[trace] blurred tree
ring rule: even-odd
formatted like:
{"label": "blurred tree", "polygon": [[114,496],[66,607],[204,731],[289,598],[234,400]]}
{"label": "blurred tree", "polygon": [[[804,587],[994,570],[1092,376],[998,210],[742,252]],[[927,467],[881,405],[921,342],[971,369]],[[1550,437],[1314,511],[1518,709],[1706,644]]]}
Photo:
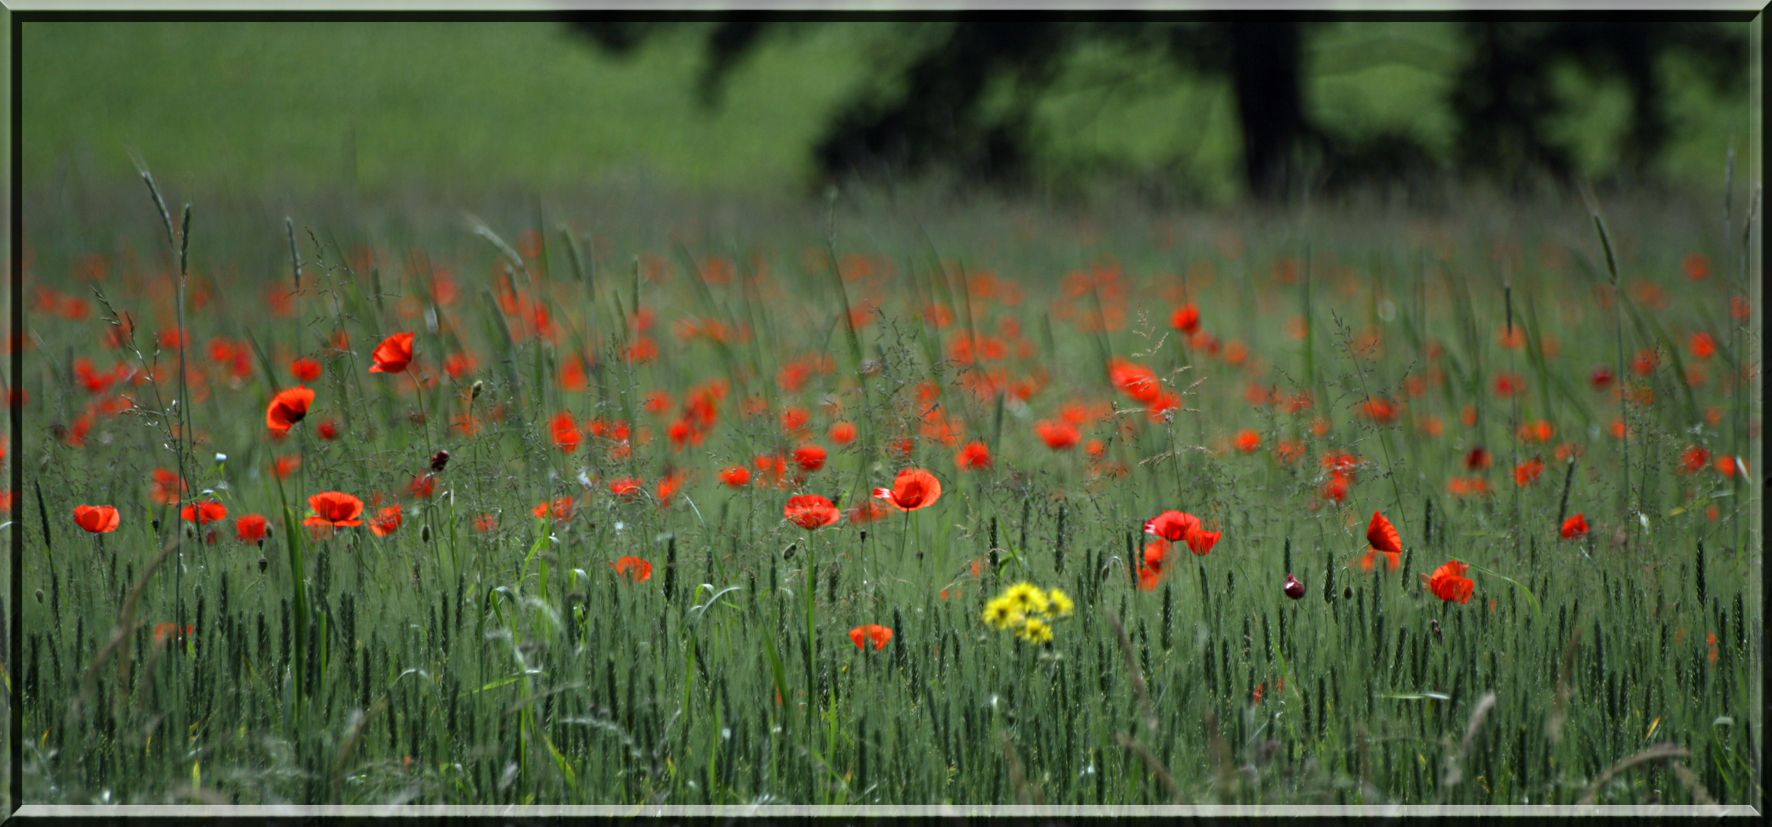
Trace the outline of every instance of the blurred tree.
{"label": "blurred tree", "polygon": [[[900,22],[875,74],[833,118],[812,154],[825,177],[914,175],[943,164],[991,184],[1015,186],[1032,180],[1035,105],[1054,83],[1072,50],[1095,43],[1157,55],[1176,69],[1230,80],[1243,140],[1243,178],[1250,193],[1264,200],[1299,194],[1307,181],[1332,189],[1384,178],[1407,178],[1443,165],[1411,137],[1388,133],[1358,141],[1327,132],[1309,119],[1302,80],[1307,39],[1316,24],[1260,18],[1247,22]],[[1670,137],[1657,65],[1665,54],[1688,56],[1715,88],[1738,88],[1745,75],[1746,35],[1714,24],[1472,22],[1461,27],[1472,56],[1455,78],[1450,102],[1460,130],[1453,164],[1463,170],[1519,182],[1542,171],[1565,183],[1574,171],[1570,148],[1553,137],[1555,121],[1570,108],[1552,87],[1552,68],[1571,62],[1597,77],[1619,77],[1627,84],[1634,104],[1620,166],[1643,174]],[[796,33],[816,24],[736,19],[708,26],[698,93],[704,105],[717,105],[724,80],[772,32]],[[579,22],[579,29],[612,53],[626,53],[671,23]]]}
{"label": "blurred tree", "polygon": [[[1306,119],[1300,81],[1304,24],[1289,22],[1221,23],[1164,23],[958,22],[942,24],[900,23],[895,43],[909,44],[910,57],[898,72],[883,71],[836,115],[812,154],[825,176],[916,174],[944,164],[991,183],[1012,186],[1028,182],[1033,160],[1030,145],[1034,104],[1050,87],[1071,50],[1091,40],[1156,49],[1176,65],[1201,74],[1230,76],[1245,142],[1244,177],[1251,191],[1264,198],[1285,192],[1301,170],[1294,157],[1301,143],[1320,137]],[[719,22],[706,29],[706,59],[697,89],[704,104],[717,104],[722,81],[771,30],[796,31],[815,24],[765,22],[748,19]],[[627,53],[668,24],[588,21],[577,24],[581,31],[611,53]],[[1007,88],[1007,102],[991,101],[990,93]]]}
{"label": "blurred tree", "polygon": [[1597,80],[1615,79],[1623,81],[1632,101],[1629,122],[1619,145],[1618,171],[1642,179],[1670,137],[1665,91],[1658,76],[1664,57],[1677,56],[1689,60],[1712,89],[1738,93],[1746,82],[1747,50],[1746,30],[1710,23],[1678,22],[1466,22],[1462,27],[1472,55],[1455,80],[1449,100],[1460,127],[1455,161],[1461,169],[1517,184],[1543,172],[1566,184],[1575,172],[1570,145],[1555,140],[1551,124],[1570,108],[1553,87],[1556,68],[1573,64]]}

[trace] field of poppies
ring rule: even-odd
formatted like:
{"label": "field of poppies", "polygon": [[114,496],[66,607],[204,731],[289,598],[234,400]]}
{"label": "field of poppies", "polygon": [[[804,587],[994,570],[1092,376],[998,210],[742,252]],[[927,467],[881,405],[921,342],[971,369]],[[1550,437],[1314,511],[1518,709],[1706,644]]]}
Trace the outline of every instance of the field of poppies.
{"label": "field of poppies", "polygon": [[1414,215],[1373,206],[1217,216],[836,196],[828,206],[487,201],[468,219],[320,201],[290,207],[184,201],[151,187],[26,211],[24,372],[5,383],[23,405],[23,488],[4,492],[24,544],[23,647],[5,660],[24,705],[26,803],[1649,803],[1761,803],[1761,570],[1759,288],[1749,253],[1758,199],[1683,208],[1627,198]]}

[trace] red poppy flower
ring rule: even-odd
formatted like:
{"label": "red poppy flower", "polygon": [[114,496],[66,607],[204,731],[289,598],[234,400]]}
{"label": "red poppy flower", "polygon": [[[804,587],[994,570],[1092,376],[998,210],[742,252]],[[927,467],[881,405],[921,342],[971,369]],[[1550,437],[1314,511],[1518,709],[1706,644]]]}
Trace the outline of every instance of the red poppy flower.
{"label": "red poppy flower", "polygon": [[474,519],[473,524],[475,529],[483,533],[489,533],[497,528],[497,519],[496,515],[489,513],[483,513]]}
{"label": "red poppy flower", "polygon": [[908,511],[915,510],[931,505],[939,499],[942,489],[940,481],[930,472],[920,469],[903,469],[896,475],[892,489],[880,488],[873,489],[873,497],[886,501],[902,510]]}
{"label": "red poppy flower", "polygon": [[1388,519],[1382,516],[1379,512],[1375,511],[1367,532],[1367,536],[1370,546],[1376,550],[1391,553],[1401,553],[1400,534]]}
{"label": "red poppy flower", "polygon": [[120,524],[119,512],[113,506],[91,506],[81,505],[74,508],[73,514],[76,524],[89,533],[108,533],[114,531]]}
{"label": "red poppy flower", "polygon": [[1171,326],[1180,331],[1185,335],[1192,335],[1199,329],[1200,321],[1200,313],[1197,307],[1192,303],[1187,303],[1175,309],[1171,315]]}
{"label": "red poppy flower", "polygon": [[799,526],[810,531],[837,523],[842,515],[829,499],[818,495],[798,495],[788,499],[784,509],[784,517]]}
{"label": "red poppy flower", "polygon": [[1709,451],[1701,446],[1692,446],[1682,456],[1679,472],[1686,474],[1696,474],[1710,464],[1711,456]]}
{"label": "red poppy flower", "polygon": [[213,501],[206,501],[185,506],[181,511],[181,518],[187,521],[196,523],[200,525],[210,524],[221,521],[226,515],[226,508],[222,503]]}
{"label": "red poppy flower", "polygon": [[1526,487],[1540,477],[1544,468],[1544,463],[1540,459],[1534,458],[1517,465],[1514,471],[1515,480],[1518,487]]}
{"label": "red poppy flower", "polygon": [[1167,569],[1167,554],[1170,546],[1169,542],[1159,537],[1146,546],[1141,556],[1141,561],[1136,573],[1138,578],[1137,587],[1144,591],[1152,591]]}
{"label": "red poppy flower", "polygon": [[292,361],[290,368],[292,375],[301,383],[318,380],[322,373],[322,368],[319,361],[310,357],[301,357]]}
{"label": "red poppy flower", "polygon": [[361,515],[364,507],[362,501],[355,496],[336,491],[319,493],[309,497],[308,501],[314,514],[303,521],[304,525],[315,527],[353,527],[362,525]]}
{"label": "red poppy flower", "polygon": [[268,427],[277,432],[284,433],[292,426],[303,419],[316,394],[313,390],[300,386],[278,392],[271,401],[267,409],[266,420]]}
{"label": "red poppy flower", "polygon": [[855,438],[857,430],[853,423],[846,421],[839,421],[832,425],[829,432],[830,439],[840,445],[846,445]]}
{"label": "red poppy flower", "polygon": [[655,496],[661,508],[668,506],[672,497],[681,487],[684,481],[683,473],[676,473],[661,478],[655,488]]}
{"label": "red poppy flower", "polygon": [[1197,556],[1202,556],[1208,554],[1222,536],[1222,532],[1209,531],[1198,529],[1188,535],[1184,540],[1191,553]]}
{"label": "red poppy flower", "polygon": [[858,648],[865,651],[865,642],[873,642],[875,650],[880,650],[893,637],[893,629],[876,624],[866,624],[854,628],[848,632],[849,636]]}
{"label": "red poppy flower", "polygon": [[1479,446],[1473,448],[1468,452],[1464,461],[1464,465],[1467,470],[1480,470],[1488,468],[1491,463],[1490,454],[1483,448]]}
{"label": "red poppy flower", "polygon": [[1290,464],[1302,456],[1305,447],[1302,442],[1281,438],[1276,444],[1273,450],[1276,458],[1281,464]]}
{"label": "red poppy flower", "polygon": [[397,505],[391,505],[382,509],[377,518],[370,522],[370,530],[373,535],[379,537],[385,537],[395,532],[403,523],[403,510]]}
{"label": "red poppy flower", "polygon": [[1238,432],[1234,441],[1237,449],[1245,453],[1251,453],[1258,449],[1260,444],[1260,435],[1252,429],[1245,429]]}
{"label": "red poppy flower", "polygon": [[810,423],[810,414],[804,409],[796,407],[788,407],[783,412],[781,419],[782,428],[785,433],[796,434],[806,429]]}
{"label": "red poppy flower", "polygon": [[556,447],[563,452],[568,453],[574,452],[583,440],[583,433],[576,427],[573,417],[569,412],[561,411],[554,416],[550,422],[550,428],[551,438]]}
{"label": "red poppy flower", "polygon": [[409,485],[409,491],[415,498],[428,499],[433,495],[435,484],[435,476],[429,473],[415,476]]}
{"label": "red poppy flower", "polygon": [[532,511],[533,516],[540,518],[547,516],[551,513],[555,522],[562,522],[570,519],[573,504],[573,500],[568,497],[562,497],[538,504]]}
{"label": "red poppy flower", "polygon": [[637,478],[622,478],[610,482],[609,487],[611,493],[625,500],[632,500],[643,485],[642,481]]}
{"label": "red poppy flower", "polygon": [[751,471],[741,466],[731,466],[721,471],[719,475],[721,482],[730,487],[737,488],[748,484],[751,478]]}
{"label": "red poppy flower", "polygon": [[1051,449],[1060,450],[1072,447],[1080,440],[1080,433],[1076,426],[1064,420],[1043,420],[1036,423],[1035,428],[1036,433]]}
{"label": "red poppy flower", "polygon": [[978,469],[986,469],[992,466],[992,461],[988,447],[983,442],[973,441],[962,446],[955,456],[955,462],[958,469],[962,471]]}
{"label": "red poppy flower", "polygon": [[1323,499],[1332,501],[1338,504],[1344,501],[1347,494],[1349,479],[1345,474],[1332,474],[1330,478],[1320,487],[1319,494]]}
{"label": "red poppy flower", "polygon": [[1182,541],[1191,534],[1201,529],[1201,522],[1198,517],[1184,512],[1168,510],[1145,522],[1143,529],[1144,533],[1150,534],[1171,542]]}
{"label": "red poppy flower", "polygon": [[665,414],[672,406],[672,401],[668,392],[660,390],[652,393],[645,397],[642,404],[644,409],[650,413],[657,414]]}
{"label": "red poppy flower", "polygon": [[1692,354],[1699,359],[1707,359],[1716,353],[1717,347],[1714,339],[1708,333],[1701,332],[1693,334],[1690,340],[1689,347]]}
{"label": "red poppy flower", "polygon": [[1589,528],[1583,514],[1579,513],[1565,520],[1561,528],[1561,535],[1563,539],[1573,539],[1588,534]]}
{"label": "red poppy flower", "polygon": [[631,583],[639,583],[648,580],[651,574],[652,566],[648,561],[634,556],[623,556],[610,563],[617,575],[624,577]]}
{"label": "red poppy flower", "polygon": [[246,514],[235,519],[236,538],[245,543],[255,543],[266,538],[267,534],[267,522],[264,516],[257,514]]}
{"label": "red poppy flower", "polygon": [[1421,575],[1423,581],[1429,591],[1441,600],[1449,602],[1467,603],[1471,597],[1475,582],[1464,576],[1469,567],[1465,564],[1452,560],[1436,569],[1430,574]]}
{"label": "red poppy flower", "polygon": [[759,454],[753,458],[753,465],[756,469],[761,482],[763,477],[767,477],[771,483],[780,483],[785,473],[786,463],[785,458],[773,455]]}
{"label": "red poppy flower", "polygon": [[820,446],[812,444],[796,447],[792,453],[795,463],[804,470],[810,472],[821,469],[826,459],[826,450]]}
{"label": "red poppy flower", "polygon": [[321,421],[316,427],[316,434],[323,440],[329,441],[337,438],[339,431],[338,425],[335,420],[329,418]]}
{"label": "red poppy flower", "polygon": [[1502,372],[1497,374],[1494,383],[1495,394],[1499,397],[1506,398],[1526,392],[1525,380],[1516,372]]}
{"label": "red poppy flower", "polygon": [[1595,390],[1602,390],[1609,386],[1613,380],[1613,373],[1609,366],[1602,365],[1594,368],[1590,374],[1590,383]]}
{"label": "red poppy flower", "polygon": [[413,357],[413,345],[414,332],[407,332],[390,336],[377,346],[371,355],[375,363],[368,372],[398,373],[407,369]]}
{"label": "red poppy flower", "polygon": [[1708,257],[1700,253],[1692,253],[1685,256],[1682,261],[1682,271],[1693,281],[1704,280],[1710,273],[1710,263]]}
{"label": "red poppy flower", "polygon": [[1109,363],[1109,374],[1111,383],[1132,398],[1142,403],[1149,403],[1156,400],[1161,392],[1161,386],[1154,372],[1146,367],[1115,357]]}
{"label": "red poppy flower", "polygon": [[1371,398],[1362,403],[1360,412],[1362,416],[1375,423],[1381,425],[1394,423],[1398,415],[1398,405],[1393,401],[1381,398]]}

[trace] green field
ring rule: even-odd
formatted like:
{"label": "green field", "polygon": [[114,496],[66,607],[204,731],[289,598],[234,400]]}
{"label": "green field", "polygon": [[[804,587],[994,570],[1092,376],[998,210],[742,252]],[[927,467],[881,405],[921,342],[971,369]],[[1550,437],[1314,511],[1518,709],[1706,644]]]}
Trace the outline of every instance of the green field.
{"label": "green field", "polygon": [[[738,71],[718,112],[693,104],[699,40],[684,32],[617,62],[551,25],[53,23],[25,27],[24,372],[0,378],[23,401],[24,442],[1,441],[11,531],[24,537],[23,646],[4,660],[24,708],[24,803],[617,804],[1738,804],[1763,809],[1763,422],[1757,190],[1744,107],[1685,94],[1665,192],[1605,191],[1606,158],[1623,117],[1623,91],[1565,76],[1601,221],[1580,200],[1500,201],[1472,189],[1436,212],[1392,209],[1381,198],[1237,209],[1239,146],[1225,85],[1163,75],[1108,54],[1081,54],[1039,109],[1043,171],[1093,198],[846,185],[809,200],[808,146],[886,48],[877,25],[843,23],[771,43]],[[1349,131],[1400,129],[1444,150],[1453,121],[1437,100],[1458,57],[1444,24],[1335,25],[1312,43],[1310,102],[1318,121]],[[876,495],[919,469],[940,481],[940,497],[903,511]],[[1128,184],[1155,175],[1198,197],[1199,210],[1156,209]],[[1200,526],[1159,541],[1145,523],[1174,510]],[[835,520],[794,521],[804,497],[828,498]],[[1401,552],[1381,556],[1374,514],[1395,525]]]}
{"label": "green field", "polygon": [[[1606,205],[1620,291],[1590,218],[1578,208],[1487,205],[1441,220],[1378,212],[1232,218],[840,200],[831,227],[820,210],[743,211],[692,201],[481,204],[491,238],[417,208],[390,225],[383,206],[290,205],[303,291],[270,315],[265,302],[293,285],[281,214],[261,204],[195,204],[183,296],[188,374],[177,373],[178,267],[146,191],[46,204],[30,226],[27,440],[6,458],[30,463],[12,529],[26,532],[26,644],[13,677],[25,693],[27,801],[74,803],[1434,803],[1761,803],[1761,499],[1724,457],[1760,457],[1760,407],[1737,389],[1758,379],[1759,320],[1730,315],[1745,295],[1738,236],[1657,201]],[[1049,645],[1024,642],[980,619],[987,600],[1022,580],[1076,600]],[[1168,509],[1192,513],[1223,536],[1207,555],[1150,559],[1143,522]],[[944,487],[934,506],[864,522],[849,512],[910,467],[929,469]],[[396,508],[404,523],[386,537],[349,526],[324,539],[299,525],[327,490],[359,496],[371,521]],[[309,415],[278,440],[266,428],[266,407],[301,355],[320,363]],[[228,512],[214,528],[189,525],[154,496],[157,468]],[[1359,571],[1375,510],[1401,531],[1399,570]],[[790,495],[829,496],[847,516],[812,532],[783,519]],[[414,373],[369,373],[376,344],[400,331],[416,331]],[[1470,564],[1470,602],[1444,602],[1421,581],[1450,560]],[[716,386],[724,389],[700,444],[670,434]],[[1113,359],[1149,367],[1168,403],[1111,377]],[[90,534],[72,516],[77,505],[116,507],[116,531]],[[1170,315],[1185,300],[1200,308],[1202,332],[1183,339]],[[1041,434],[1060,418],[1077,423],[1079,444],[1054,450]],[[452,455],[427,498],[411,488],[440,448]],[[873,623],[894,631],[879,651],[858,649],[849,631]],[[263,546],[237,541],[234,519],[267,517]],[[106,346],[108,306],[131,320],[133,339]],[[986,444],[990,468],[958,468],[960,445]],[[804,444],[829,452],[817,471],[794,470]],[[1563,541],[1560,517],[1579,513],[1591,532]],[[651,565],[640,583],[613,568],[629,555]],[[731,465],[755,473],[739,488],[721,479]],[[1306,585],[1302,600],[1281,591],[1288,572]],[[564,497],[558,518],[533,510]]]}

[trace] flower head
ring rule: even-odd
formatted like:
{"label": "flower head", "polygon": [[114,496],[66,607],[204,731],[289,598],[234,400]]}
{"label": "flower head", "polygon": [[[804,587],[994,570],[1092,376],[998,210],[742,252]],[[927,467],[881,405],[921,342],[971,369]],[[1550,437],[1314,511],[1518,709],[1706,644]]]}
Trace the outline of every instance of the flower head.
{"label": "flower head", "polygon": [[1400,534],[1387,518],[1384,517],[1376,510],[1368,527],[1367,537],[1370,545],[1375,550],[1396,554],[1401,554]]}
{"label": "flower head", "polygon": [[1560,530],[1561,538],[1566,539],[1572,539],[1584,536],[1588,533],[1589,527],[1582,513],[1578,513],[1565,520]]}
{"label": "flower head", "polygon": [[632,556],[623,556],[610,563],[617,575],[624,577],[631,583],[638,583],[646,581],[650,577],[652,566],[648,561]]}
{"label": "flower head", "polygon": [[226,517],[226,508],[222,503],[214,501],[205,501],[188,505],[181,509],[181,519],[203,525],[218,522]]}
{"label": "flower head", "polygon": [[257,514],[247,514],[237,517],[234,521],[237,539],[245,543],[254,543],[265,539],[267,535],[267,522],[264,516]]}
{"label": "flower head", "polygon": [[363,522],[360,518],[364,509],[362,501],[355,496],[340,492],[333,491],[317,494],[309,497],[308,501],[314,514],[303,521],[304,525],[315,527],[351,527],[360,526]]}
{"label": "flower head", "polygon": [[880,488],[873,489],[874,498],[882,499],[902,510],[908,511],[915,510],[931,505],[939,499],[942,489],[939,479],[926,470],[912,468],[902,470],[896,475],[892,489]]}
{"label": "flower head", "polygon": [[300,386],[278,392],[271,401],[267,409],[266,416],[267,426],[278,433],[285,433],[296,423],[300,422],[306,415],[315,395],[313,390]]}
{"label": "flower head", "polygon": [[789,498],[784,508],[784,518],[809,531],[834,524],[841,518],[841,514],[829,499],[818,495],[799,495]]}
{"label": "flower head", "polygon": [[865,624],[854,628],[849,632],[849,636],[858,648],[865,651],[865,643],[872,642],[876,650],[880,650],[893,637],[893,629],[876,624]]}
{"label": "flower head", "polygon": [[372,353],[374,363],[368,372],[398,373],[406,370],[413,358],[412,346],[415,332],[408,332],[392,335],[379,344]]}
{"label": "flower head", "polygon": [[90,506],[83,505],[75,507],[73,514],[76,524],[89,533],[101,534],[114,531],[120,524],[119,512],[113,506]]}
{"label": "flower head", "polygon": [[955,456],[955,463],[957,468],[962,471],[977,469],[985,469],[991,467],[992,461],[989,450],[985,443],[978,441],[971,441],[962,446]]}
{"label": "flower head", "polygon": [[373,535],[379,537],[385,537],[395,532],[403,523],[403,512],[399,505],[391,505],[382,509],[377,518],[370,522],[370,530]]}
{"label": "flower head", "polygon": [[1471,597],[1475,582],[1464,576],[1469,566],[1452,559],[1429,574],[1423,574],[1422,579],[1428,590],[1441,600],[1449,602],[1467,603]]}

